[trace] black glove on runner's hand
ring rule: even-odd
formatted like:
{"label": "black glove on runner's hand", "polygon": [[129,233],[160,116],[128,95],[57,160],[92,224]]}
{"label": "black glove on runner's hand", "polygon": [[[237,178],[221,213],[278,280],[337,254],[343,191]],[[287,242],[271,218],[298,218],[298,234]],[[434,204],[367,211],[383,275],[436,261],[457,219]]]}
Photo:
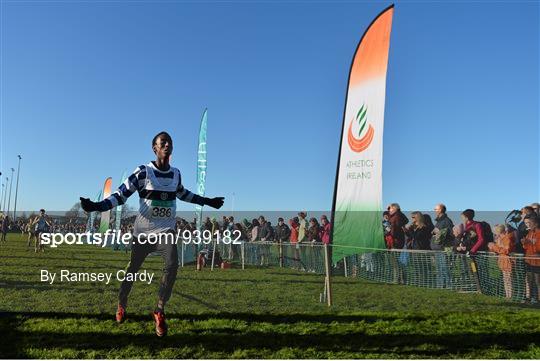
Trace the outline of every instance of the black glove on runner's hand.
{"label": "black glove on runner's hand", "polygon": [[216,197],[214,198],[204,198],[204,204],[214,208],[217,209],[221,208],[223,206],[224,202],[224,197]]}
{"label": "black glove on runner's hand", "polygon": [[89,199],[87,198],[80,197],[81,205],[82,209],[86,212],[90,212],[97,211],[97,204]]}

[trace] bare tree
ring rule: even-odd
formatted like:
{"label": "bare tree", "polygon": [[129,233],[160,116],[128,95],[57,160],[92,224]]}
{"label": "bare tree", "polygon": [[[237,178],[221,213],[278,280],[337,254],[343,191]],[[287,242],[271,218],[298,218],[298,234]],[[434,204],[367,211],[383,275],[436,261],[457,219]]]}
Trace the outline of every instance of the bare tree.
{"label": "bare tree", "polygon": [[65,213],[65,217],[70,220],[73,219],[78,220],[76,219],[83,218],[84,218],[84,211],[82,210],[80,202],[77,202],[72,206],[70,210]]}

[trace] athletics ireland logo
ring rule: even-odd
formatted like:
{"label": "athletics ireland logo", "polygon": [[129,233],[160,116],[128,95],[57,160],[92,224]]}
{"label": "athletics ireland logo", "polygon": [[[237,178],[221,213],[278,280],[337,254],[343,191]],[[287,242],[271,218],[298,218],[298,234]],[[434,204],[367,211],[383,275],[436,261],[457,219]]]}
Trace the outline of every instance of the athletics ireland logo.
{"label": "athletics ireland logo", "polygon": [[[374,128],[370,125],[367,124],[367,107],[363,104],[356,116],[351,119],[350,124],[348,130],[348,143],[352,151],[359,153],[363,151],[368,148],[372,141],[374,136]],[[358,132],[358,139],[353,133],[353,124],[355,121],[358,122],[359,131]]]}

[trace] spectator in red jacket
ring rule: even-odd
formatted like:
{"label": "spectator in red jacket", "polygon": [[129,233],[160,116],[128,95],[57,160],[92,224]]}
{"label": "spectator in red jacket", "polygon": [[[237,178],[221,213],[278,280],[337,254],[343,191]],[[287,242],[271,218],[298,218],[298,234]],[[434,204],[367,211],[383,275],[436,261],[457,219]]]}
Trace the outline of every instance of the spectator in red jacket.
{"label": "spectator in red jacket", "polygon": [[394,248],[398,249],[402,249],[405,244],[405,236],[404,227],[410,222],[405,215],[401,211],[399,204],[393,203],[389,206],[388,210],[390,214],[389,220],[391,227],[390,233],[393,240],[393,244]]}
{"label": "spectator in red jacket", "polygon": [[471,209],[467,209],[461,213],[461,218],[465,226],[465,233],[468,233],[468,237],[472,242],[472,246],[469,251],[470,254],[476,254],[477,252],[485,249],[487,245],[485,241],[485,237],[483,229],[481,223],[474,221],[475,212]]}
{"label": "spectator in red jacket", "polygon": [[290,242],[294,244],[296,244],[298,241],[298,229],[299,225],[297,220],[296,222],[297,217],[292,218],[294,219],[289,219],[290,231]]}
{"label": "spectator in red jacket", "polygon": [[329,244],[330,242],[331,225],[326,215],[322,215],[321,218],[320,238],[323,244]]}

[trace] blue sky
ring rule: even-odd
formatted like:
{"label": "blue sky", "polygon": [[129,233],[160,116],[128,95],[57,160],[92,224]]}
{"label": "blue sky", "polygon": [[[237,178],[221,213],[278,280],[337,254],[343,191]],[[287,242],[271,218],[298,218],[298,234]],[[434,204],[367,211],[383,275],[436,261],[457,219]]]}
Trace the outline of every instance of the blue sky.
{"label": "blue sky", "polygon": [[[117,186],[121,174],[153,159],[150,143],[155,132],[169,130],[175,142],[173,164],[182,170],[185,187],[195,189],[196,142],[200,118],[205,107],[209,108],[207,194],[227,197],[225,209],[230,209],[233,192],[236,210],[330,210],[349,65],[357,42],[372,19],[387,6],[387,2],[156,2],[9,2],[1,2],[1,141],[0,167],[3,183],[10,167],[17,167],[17,153],[22,155],[18,210],[69,209],[81,195],[93,197],[109,175]],[[436,202],[444,201],[450,209],[506,210],[540,199],[539,149],[539,4],[535,2],[396,2],[388,68],[384,144],[384,202],[398,201],[405,209],[431,209]],[[179,203],[180,210],[193,209]],[[129,204],[138,203],[135,194]]]}

